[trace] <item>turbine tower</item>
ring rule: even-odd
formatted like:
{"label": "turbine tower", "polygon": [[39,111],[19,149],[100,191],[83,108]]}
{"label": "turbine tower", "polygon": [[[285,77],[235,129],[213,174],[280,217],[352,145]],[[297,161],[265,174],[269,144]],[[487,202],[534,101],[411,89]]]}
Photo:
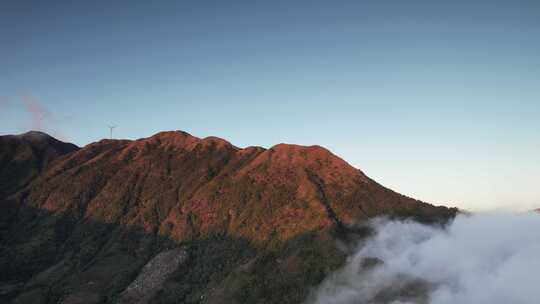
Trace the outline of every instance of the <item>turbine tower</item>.
{"label": "turbine tower", "polygon": [[114,138],[113,137],[113,130],[118,126],[114,125],[110,125],[108,126],[110,130],[110,139]]}

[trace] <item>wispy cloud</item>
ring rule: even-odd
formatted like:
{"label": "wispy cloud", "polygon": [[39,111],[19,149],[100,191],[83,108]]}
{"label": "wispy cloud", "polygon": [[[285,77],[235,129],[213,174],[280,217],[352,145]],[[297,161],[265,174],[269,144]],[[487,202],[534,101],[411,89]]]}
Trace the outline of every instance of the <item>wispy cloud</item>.
{"label": "wispy cloud", "polygon": [[0,105],[4,104],[4,105],[8,106],[12,104],[19,107],[22,106],[23,110],[28,114],[29,120],[25,121],[22,129],[27,130],[35,130],[45,132],[61,140],[68,140],[64,132],[59,129],[59,122],[71,120],[71,117],[67,115],[59,115],[50,110],[37,98],[29,94],[24,94],[9,99],[5,98],[3,101],[0,97]]}
{"label": "wispy cloud", "polygon": [[26,110],[30,115],[31,121],[30,128],[33,130],[48,131],[48,126],[50,121],[52,117],[51,112],[42,105],[38,100],[31,96],[23,95],[20,99]]}

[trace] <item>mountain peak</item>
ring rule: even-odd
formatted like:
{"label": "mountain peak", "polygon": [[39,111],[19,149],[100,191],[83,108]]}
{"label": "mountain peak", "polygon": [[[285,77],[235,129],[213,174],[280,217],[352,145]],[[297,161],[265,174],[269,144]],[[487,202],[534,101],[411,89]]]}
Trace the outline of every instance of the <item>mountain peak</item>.
{"label": "mountain peak", "polygon": [[59,157],[79,149],[76,145],[60,141],[49,135],[40,131],[31,131],[18,135],[12,135],[0,136],[0,158],[1,162],[0,169],[0,199],[5,195],[11,194],[19,190],[38,176],[41,172],[45,171],[50,164]]}
{"label": "mountain peak", "polygon": [[54,138],[48,134],[44,132],[35,130],[32,130],[25,133],[21,134],[21,136],[26,138],[33,139],[49,139]]}
{"label": "mountain peak", "polygon": [[152,136],[135,140],[130,144],[133,146],[147,146],[155,147],[159,146],[171,149],[178,149],[191,151],[191,150],[199,148],[204,148],[229,149],[233,150],[238,149],[227,141],[221,138],[213,136],[206,137],[201,139],[186,132],[177,130],[178,131],[168,131],[160,132]]}

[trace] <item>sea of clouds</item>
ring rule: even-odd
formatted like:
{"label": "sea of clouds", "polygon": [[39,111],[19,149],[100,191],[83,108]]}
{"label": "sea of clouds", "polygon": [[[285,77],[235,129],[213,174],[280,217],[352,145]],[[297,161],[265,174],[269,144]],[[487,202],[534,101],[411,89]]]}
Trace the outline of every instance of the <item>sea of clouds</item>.
{"label": "sea of clouds", "polygon": [[391,221],[379,218],[372,221],[371,226],[376,230],[375,235],[358,246],[354,254],[350,256],[345,267],[328,278],[310,296],[307,302],[314,304],[412,303],[447,304],[509,304],[540,304],[540,215],[535,213],[513,214],[486,214],[460,215],[444,229],[407,221]]}

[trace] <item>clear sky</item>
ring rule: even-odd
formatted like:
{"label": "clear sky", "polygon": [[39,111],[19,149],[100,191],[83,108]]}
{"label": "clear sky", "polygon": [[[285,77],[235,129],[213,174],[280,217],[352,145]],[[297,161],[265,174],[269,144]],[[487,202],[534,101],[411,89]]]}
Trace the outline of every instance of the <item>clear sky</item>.
{"label": "clear sky", "polygon": [[499,208],[526,209],[540,204],[540,1],[164,1],[35,1],[3,0],[0,4],[0,133],[8,134],[40,129],[65,140],[84,145],[108,136],[107,124],[116,124],[115,137],[136,138],[149,136],[159,131],[181,129],[200,137],[211,135],[222,137],[241,147],[256,145],[267,147],[282,142],[325,146],[379,182],[401,193],[437,204],[455,205],[472,210]]}

